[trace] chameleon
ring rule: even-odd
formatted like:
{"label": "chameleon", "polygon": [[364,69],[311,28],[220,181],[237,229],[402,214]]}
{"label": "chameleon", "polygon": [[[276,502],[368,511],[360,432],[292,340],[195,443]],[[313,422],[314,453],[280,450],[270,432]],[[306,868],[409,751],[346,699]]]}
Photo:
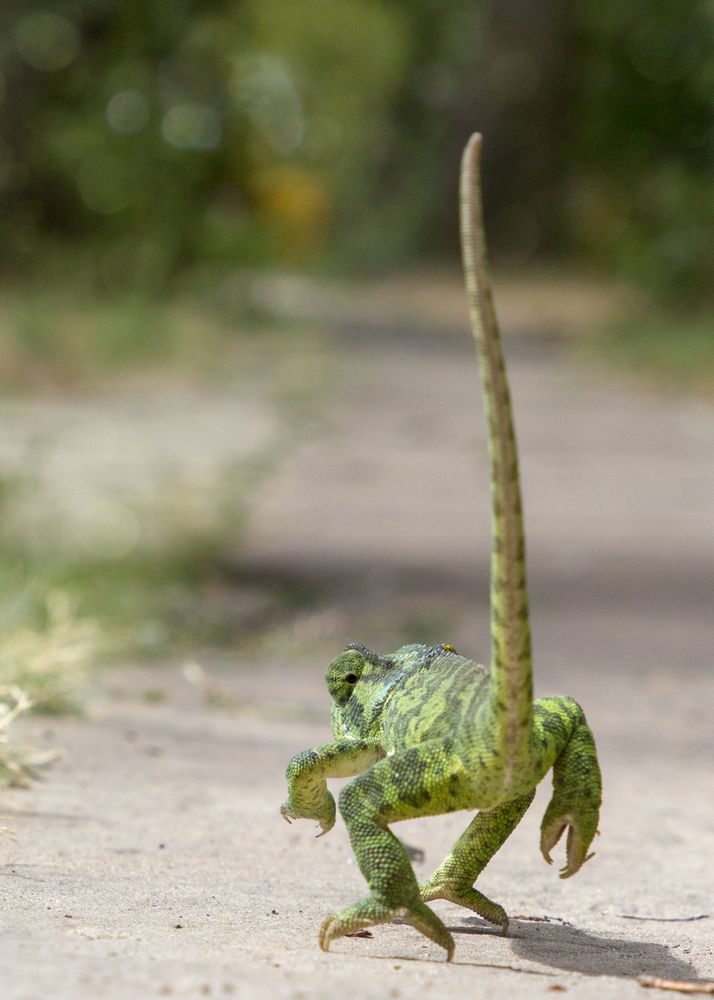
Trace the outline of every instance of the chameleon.
{"label": "chameleon", "polygon": [[[331,700],[332,741],[294,755],[287,767],[288,796],[280,811],[287,822],[301,817],[318,821],[321,836],[334,827],[336,803],[327,786],[327,778],[354,778],[341,789],[338,806],[370,894],[323,921],[318,942],[325,952],[336,938],[399,918],[445,949],[448,962],[454,955],[454,937],[428,903],[441,898],[463,906],[507,933],[509,921],[505,909],[475,888],[475,880],[522,819],[542,778],[552,769],[553,791],[540,828],[540,851],[549,864],[553,848],[567,830],[563,879],[574,875],[593,855],[589,850],[597,830],[601,797],[601,776],[593,734],[580,705],[567,695],[533,699],[531,632],[528,607],[524,529],[516,441],[509,388],[487,264],[480,180],[481,135],[476,132],[468,141],[461,161],[459,205],[462,255],[472,331],[476,341],[488,432],[491,481],[490,667],[483,666],[458,653],[451,644],[409,644],[383,656],[354,641],[329,663],[325,680]],[[479,810],[432,876],[418,883],[407,849],[389,828],[397,821],[473,809]]]}

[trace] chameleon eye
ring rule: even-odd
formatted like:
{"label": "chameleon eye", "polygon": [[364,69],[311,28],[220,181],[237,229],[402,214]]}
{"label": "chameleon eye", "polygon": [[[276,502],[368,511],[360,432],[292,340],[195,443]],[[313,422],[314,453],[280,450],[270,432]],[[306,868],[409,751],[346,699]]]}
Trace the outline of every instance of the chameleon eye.
{"label": "chameleon eye", "polygon": [[351,684],[355,684],[358,679],[356,675],[351,673],[346,675],[344,679],[346,683]]}

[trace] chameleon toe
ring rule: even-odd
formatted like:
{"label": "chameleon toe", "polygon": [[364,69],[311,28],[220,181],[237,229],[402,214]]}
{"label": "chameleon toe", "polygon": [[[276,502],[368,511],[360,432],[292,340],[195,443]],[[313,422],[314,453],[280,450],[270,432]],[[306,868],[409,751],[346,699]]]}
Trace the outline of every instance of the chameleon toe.
{"label": "chameleon toe", "polygon": [[331,942],[337,938],[353,934],[368,927],[398,919],[407,923],[446,950],[448,962],[453,958],[455,946],[453,938],[443,922],[424,904],[418,902],[409,907],[403,906],[398,907],[388,906],[373,897],[368,897],[336,914],[329,914],[322,923],[319,934],[319,946],[324,951],[328,951]]}
{"label": "chameleon toe", "polygon": [[481,918],[499,927],[501,935],[506,935],[509,927],[509,919],[504,908],[487,897],[471,886],[459,886],[453,883],[445,882],[435,882],[431,880],[420,885],[420,891],[423,901],[429,901],[439,899],[444,899],[477,913]]}
{"label": "chameleon toe", "polygon": [[540,848],[541,853],[545,861],[549,864],[554,863],[550,853],[559,841],[568,824],[565,819],[560,818],[548,826],[544,826],[541,831]]}
{"label": "chameleon toe", "polygon": [[586,847],[579,826],[571,817],[560,817],[542,831],[540,848],[544,858],[550,865],[554,862],[549,853],[557,843],[567,828],[566,855],[566,864],[559,869],[559,878],[564,879],[569,878],[576,874],[586,862],[594,856],[594,852],[586,853]]}
{"label": "chameleon toe", "polygon": [[423,902],[414,904],[407,911],[400,914],[402,918],[435,943],[445,949],[447,953],[447,962],[452,960],[455,948],[454,939],[449,931],[437,915],[427,906]]}

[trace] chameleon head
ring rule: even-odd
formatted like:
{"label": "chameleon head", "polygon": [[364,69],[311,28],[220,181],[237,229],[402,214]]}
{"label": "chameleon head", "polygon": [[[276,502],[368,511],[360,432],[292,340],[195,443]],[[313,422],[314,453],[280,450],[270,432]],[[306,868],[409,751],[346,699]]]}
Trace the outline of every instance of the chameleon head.
{"label": "chameleon head", "polygon": [[327,688],[334,702],[339,706],[344,706],[351,696],[360,678],[367,663],[366,658],[359,649],[350,648],[338,655],[328,666],[325,677]]}

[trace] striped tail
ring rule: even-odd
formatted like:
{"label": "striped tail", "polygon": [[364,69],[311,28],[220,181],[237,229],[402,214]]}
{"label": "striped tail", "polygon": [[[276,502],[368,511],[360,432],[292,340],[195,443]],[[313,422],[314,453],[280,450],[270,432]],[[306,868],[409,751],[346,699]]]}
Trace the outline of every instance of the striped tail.
{"label": "striped tail", "polygon": [[517,759],[521,759],[530,732],[532,716],[532,678],[531,645],[526,578],[525,544],[519,481],[517,449],[508,384],[487,265],[479,175],[481,136],[475,133],[469,140],[462,158],[460,188],[460,212],[462,253],[472,330],[477,343],[485,409],[488,422],[491,469],[492,533],[491,581],[491,706],[496,742],[504,762],[504,786],[509,783]]}

